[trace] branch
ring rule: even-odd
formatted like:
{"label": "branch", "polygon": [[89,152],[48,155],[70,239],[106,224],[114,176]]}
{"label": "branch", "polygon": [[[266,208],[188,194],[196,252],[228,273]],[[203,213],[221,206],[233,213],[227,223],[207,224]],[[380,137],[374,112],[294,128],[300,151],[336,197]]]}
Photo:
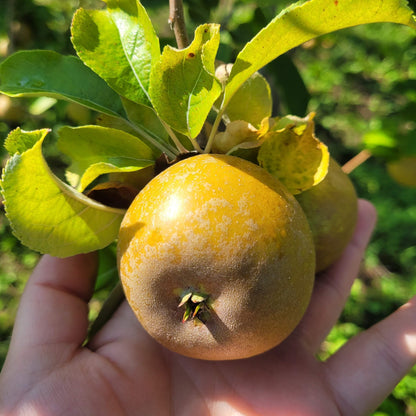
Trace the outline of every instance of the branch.
{"label": "branch", "polygon": [[9,41],[7,52],[8,55],[13,53],[15,49],[14,40],[15,42],[15,35],[13,29],[13,23],[15,16],[15,0],[8,0],[6,6],[5,17],[5,21],[7,24],[7,34]]}
{"label": "branch", "polygon": [[342,166],[342,170],[347,174],[349,174],[356,168],[362,164],[368,159],[372,156],[370,152],[368,150],[364,149],[351,159]]}
{"label": "branch", "polygon": [[168,21],[171,28],[174,32],[178,48],[182,49],[186,48],[189,44],[189,42],[186,30],[183,8],[183,4],[182,0],[169,0],[169,9],[170,7],[169,19]]}

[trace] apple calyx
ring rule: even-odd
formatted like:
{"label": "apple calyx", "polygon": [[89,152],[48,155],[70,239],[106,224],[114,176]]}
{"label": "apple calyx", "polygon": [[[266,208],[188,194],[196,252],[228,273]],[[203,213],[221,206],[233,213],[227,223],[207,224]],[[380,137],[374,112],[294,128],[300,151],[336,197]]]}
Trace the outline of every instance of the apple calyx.
{"label": "apple calyx", "polygon": [[182,319],[182,322],[193,321],[196,323],[200,322],[205,324],[209,320],[210,316],[209,295],[201,291],[197,291],[192,289],[188,289],[183,291],[180,297],[178,308],[184,307],[185,309]]}

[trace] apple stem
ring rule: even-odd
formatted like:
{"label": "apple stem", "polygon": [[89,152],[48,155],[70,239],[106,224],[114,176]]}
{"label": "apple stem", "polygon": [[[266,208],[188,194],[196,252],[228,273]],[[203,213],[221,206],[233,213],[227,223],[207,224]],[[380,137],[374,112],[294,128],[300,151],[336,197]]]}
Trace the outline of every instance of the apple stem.
{"label": "apple stem", "polygon": [[204,150],[204,153],[210,153],[211,151],[215,136],[218,130],[218,128],[221,122],[223,113],[224,113],[224,109],[220,109],[220,111],[219,111],[212,127],[211,132]]}
{"label": "apple stem", "polygon": [[178,48],[183,49],[187,47],[189,43],[188,37],[187,35],[185,21],[184,17],[183,4],[182,0],[169,0],[169,10],[170,10],[168,22],[171,28],[174,32]]}

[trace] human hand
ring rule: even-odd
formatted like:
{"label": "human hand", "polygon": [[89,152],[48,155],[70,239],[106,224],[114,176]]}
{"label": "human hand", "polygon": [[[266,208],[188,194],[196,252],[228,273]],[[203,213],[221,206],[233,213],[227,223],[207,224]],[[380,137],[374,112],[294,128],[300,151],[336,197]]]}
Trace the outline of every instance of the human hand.
{"label": "human hand", "polygon": [[142,328],[125,301],[110,320],[87,346],[83,346],[88,326],[88,302],[92,294],[97,265],[96,255],[90,254],[61,259],[44,256],[29,279],[21,301],[7,358],[0,379],[0,414],[9,416],[22,415],[58,416],[63,415],[113,416],[120,415],[162,416],[167,415],[225,415],[274,415],[369,415],[416,362],[416,297],[383,321],[353,339],[324,363],[315,358],[322,342],[339,317],[359,268],[360,262],[375,222],[375,211],[367,201],[360,201],[358,224],[353,238],[340,260],[329,270],[317,278],[311,303],[301,323],[287,340],[269,352],[246,360],[215,362],[195,360],[172,353],[153,341]]}

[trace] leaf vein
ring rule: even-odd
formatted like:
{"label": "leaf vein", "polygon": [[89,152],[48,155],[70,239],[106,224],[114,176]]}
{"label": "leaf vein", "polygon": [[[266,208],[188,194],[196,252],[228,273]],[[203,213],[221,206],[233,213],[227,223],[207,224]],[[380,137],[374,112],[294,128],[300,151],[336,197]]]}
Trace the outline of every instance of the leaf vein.
{"label": "leaf vein", "polygon": [[200,69],[198,76],[190,93],[189,93],[187,105],[186,117],[188,133],[189,134],[191,135],[190,126],[190,120],[189,120],[191,108],[197,104],[192,105],[192,100],[193,94],[198,84],[203,72],[203,68]]}
{"label": "leaf vein", "polygon": [[[110,17],[117,28],[117,31],[119,35],[121,46],[122,44],[123,51],[127,61],[141,89],[144,93],[149,101],[150,101],[150,97],[148,92],[143,83],[142,80],[136,71],[133,62],[131,58],[134,55],[136,44],[134,41],[134,47],[132,52],[131,53],[131,57],[130,54],[129,54],[119,28],[113,17]],[[136,29],[135,41],[136,41],[138,34],[137,35],[138,31]]]}

